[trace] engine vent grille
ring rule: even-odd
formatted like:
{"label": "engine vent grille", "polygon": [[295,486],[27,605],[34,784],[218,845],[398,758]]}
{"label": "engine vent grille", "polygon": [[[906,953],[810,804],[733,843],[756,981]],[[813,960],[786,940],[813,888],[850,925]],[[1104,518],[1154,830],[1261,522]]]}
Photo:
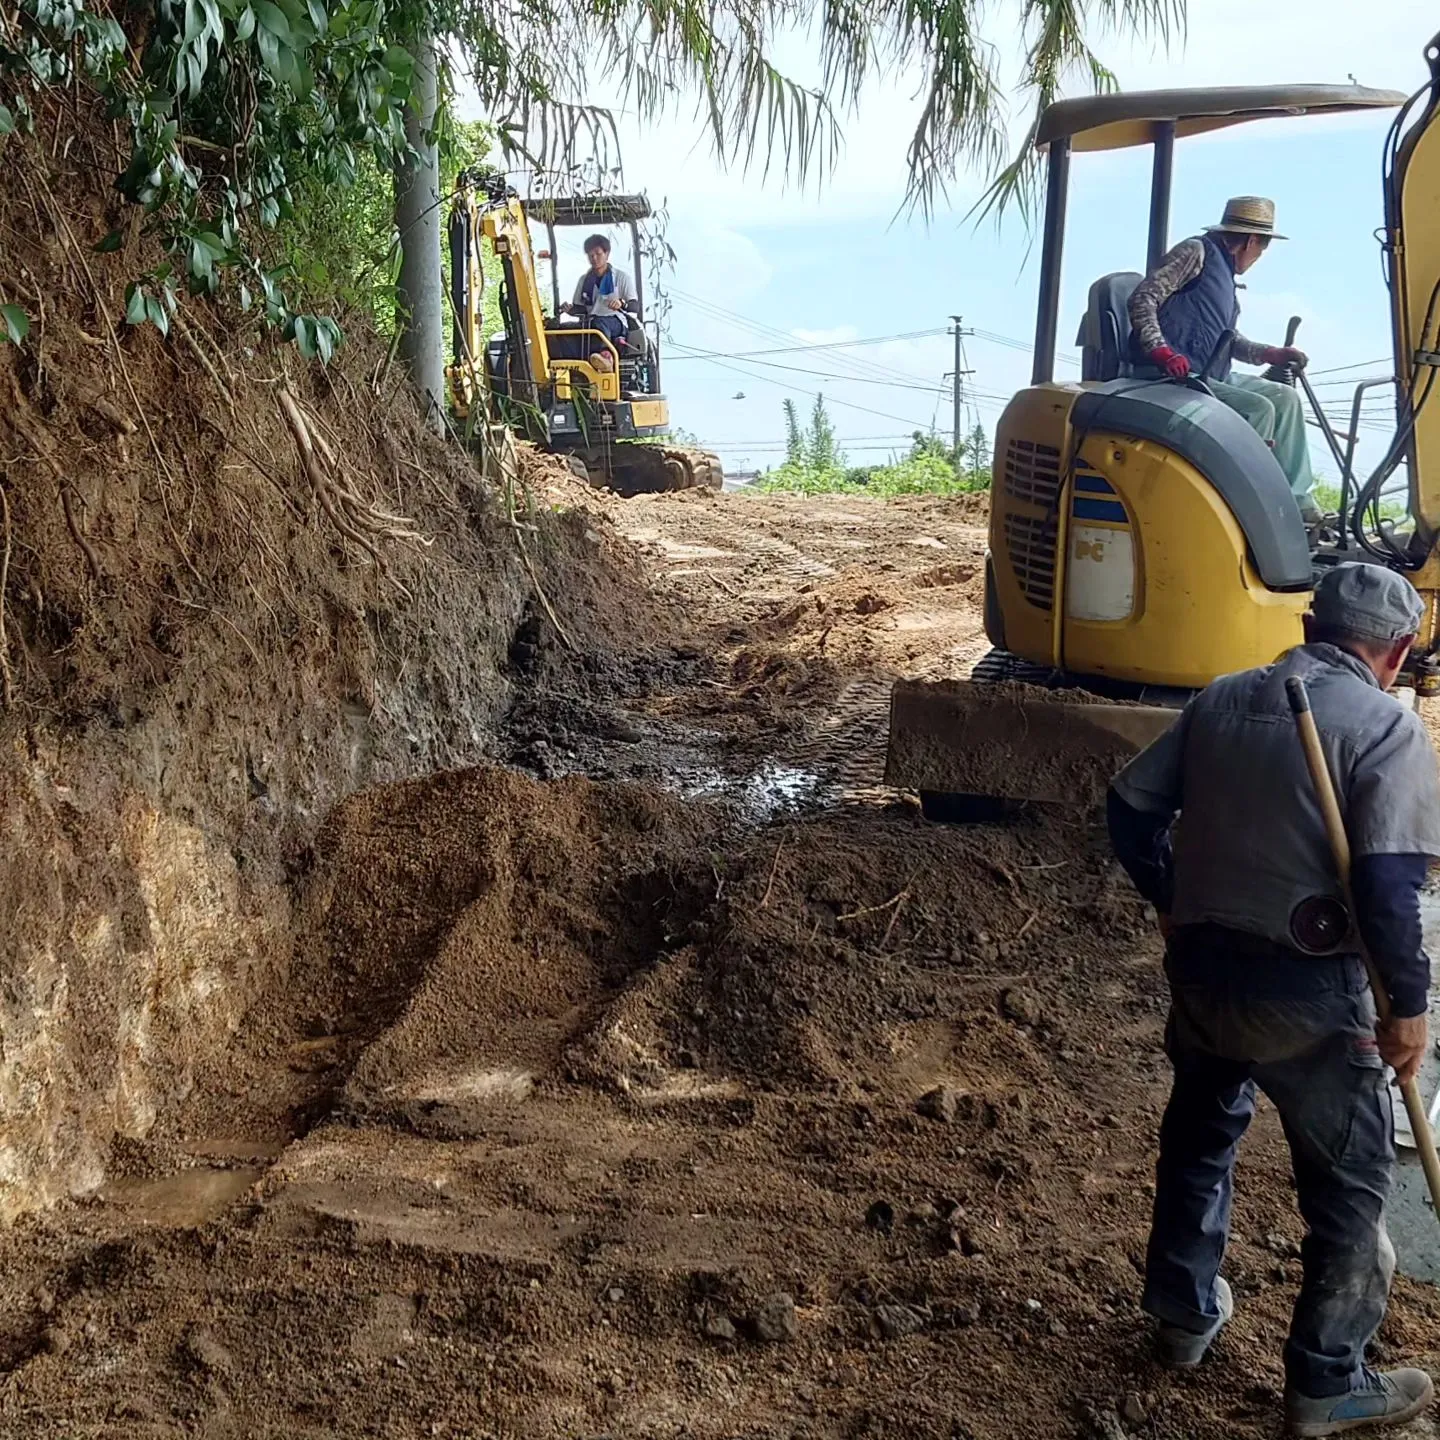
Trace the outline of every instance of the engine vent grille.
{"label": "engine vent grille", "polygon": [[1003,477],[1003,517],[1007,554],[1017,584],[1030,603],[1046,611],[1053,607],[1060,482],[1060,452],[1056,448],[1013,438],[1006,449]]}

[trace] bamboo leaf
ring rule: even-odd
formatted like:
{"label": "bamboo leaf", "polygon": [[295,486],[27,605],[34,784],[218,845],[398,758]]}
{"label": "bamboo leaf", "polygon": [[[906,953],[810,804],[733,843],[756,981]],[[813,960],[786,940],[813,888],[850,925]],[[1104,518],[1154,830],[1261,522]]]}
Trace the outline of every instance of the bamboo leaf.
{"label": "bamboo leaf", "polygon": [[21,345],[28,335],[30,326],[28,314],[17,304],[0,304],[0,322],[3,322],[4,335],[12,344]]}

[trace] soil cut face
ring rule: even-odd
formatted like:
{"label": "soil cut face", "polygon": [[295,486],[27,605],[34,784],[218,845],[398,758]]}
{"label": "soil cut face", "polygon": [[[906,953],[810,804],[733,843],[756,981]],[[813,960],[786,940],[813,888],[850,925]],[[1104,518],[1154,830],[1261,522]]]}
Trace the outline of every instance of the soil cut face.
{"label": "soil cut face", "polygon": [[[1238,1311],[1204,1367],[1179,1377],[1153,1366],[1137,1299],[1165,1077],[1158,939],[1091,815],[1030,809],[997,826],[931,827],[904,798],[877,792],[869,704],[896,672],[953,677],[980,642],[973,573],[982,531],[920,504],[870,518],[864,503],[683,495],[612,506],[620,531],[651,528],[651,591],[689,614],[697,636],[645,663],[545,650],[512,713],[512,743],[552,769],[625,771],[626,783],[478,768],[369,791],[341,803],[321,829],[299,885],[294,955],[166,1128],[118,1157],[127,1178],[91,1201],[33,1216],[0,1238],[0,1428],[15,1436],[400,1437],[1027,1440],[1034,1436],[1268,1440],[1279,1432],[1280,1349],[1298,1281],[1298,1223],[1279,1128],[1263,1113],[1242,1155],[1230,1275]],[[1375,1358],[1425,1364],[1440,1360],[1440,1305],[1433,1290],[1401,1280]],[[759,825],[744,785],[761,755],[829,787]],[[706,516],[724,560],[675,559],[675,546],[700,544]],[[832,568],[806,597],[792,586],[794,558]],[[680,754],[715,777],[702,797],[672,761]],[[937,564],[973,567],[967,579],[926,582]],[[774,532],[778,545],[751,553],[733,538]],[[908,545],[917,528],[946,548]]]}

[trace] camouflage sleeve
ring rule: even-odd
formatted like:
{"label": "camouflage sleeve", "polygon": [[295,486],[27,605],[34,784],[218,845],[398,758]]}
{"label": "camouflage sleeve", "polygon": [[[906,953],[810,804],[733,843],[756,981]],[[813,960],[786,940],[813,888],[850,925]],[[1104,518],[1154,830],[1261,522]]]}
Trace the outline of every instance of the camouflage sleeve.
{"label": "camouflage sleeve", "polygon": [[1253,342],[1237,333],[1231,346],[1231,359],[1240,363],[1252,365],[1269,364],[1269,347]]}
{"label": "camouflage sleeve", "polygon": [[1181,242],[1171,249],[1136,288],[1129,302],[1129,317],[1143,349],[1147,353],[1168,344],[1158,321],[1158,309],[1169,298],[1201,273],[1204,263],[1204,247],[1201,241],[1192,238]]}

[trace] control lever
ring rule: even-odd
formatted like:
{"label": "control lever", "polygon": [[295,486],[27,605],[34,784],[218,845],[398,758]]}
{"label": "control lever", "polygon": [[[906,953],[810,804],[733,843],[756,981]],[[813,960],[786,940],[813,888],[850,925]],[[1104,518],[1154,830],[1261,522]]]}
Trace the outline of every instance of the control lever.
{"label": "control lever", "polygon": [[[1296,382],[1297,368],[1292,362],[1281,362],[1266,369],[1262,375],[1264,379],[1293,386]],[[1285,348],[1293,347],[1296,334],[1301,323],[1301,316],[1292,316],[1286,325]]]}

